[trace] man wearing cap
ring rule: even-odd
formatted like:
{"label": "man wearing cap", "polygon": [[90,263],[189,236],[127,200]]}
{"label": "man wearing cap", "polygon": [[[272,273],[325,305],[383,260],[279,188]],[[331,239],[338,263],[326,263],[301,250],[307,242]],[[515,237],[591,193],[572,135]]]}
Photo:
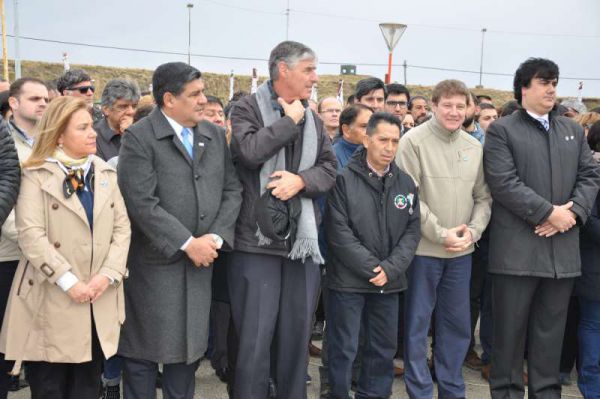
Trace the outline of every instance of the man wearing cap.
{"label": "man wearing cap", "polygon": [[241,205],[241,187],[230,157],[223,129],[202,119],[202,111],[206,100],[200,71],[184,63],[176,62],[161,65],[155,70],[152,81],[157,106],[149,115],[130,127],[123,136],[119,157],[118,178],[132,224],[132,238],[128,263],[129,277],[125,282],[125,305],[127,317],[122,329],[119,352],[124,358],[124,398],[141,399],[154,397],[158,363],[163,364],[163,397],[192,399],[194,395],[194,376],[199,362],[207,347],[213,261],[218,257],[217,248],[232,249],[235,223]]}
{"label": "man wearing cap", "polygon": [[[314,200],[328,191],[335,183],[336,163],[329,139],[318,116],[307,108],[312,86],[318,81],[316,70],[316,54],[302,43],[287,41],[279,44],[272,50],[269,61],[270,79],[259,87],[257,93],[240,99],[231,112],[232,134],[231,150],[243,188],[243,203],[236,227],[236,247],[229,260],[228,271],[232,315],[239,340],[239,350],[234,374],[233,397],[248,399],[263,399],[267,396],[270,374],[274,378],[278,398],[306,398],[306,372],[310,332],[320,278],[319,264],[324,261],[319,250],[317,227],[321,216]],[[294,198],[301,208],[297,220],[297,228],[280,239],[259,228],[255,216],[260,209],[257,200],[270,193],[278,200],[286,202]]]}

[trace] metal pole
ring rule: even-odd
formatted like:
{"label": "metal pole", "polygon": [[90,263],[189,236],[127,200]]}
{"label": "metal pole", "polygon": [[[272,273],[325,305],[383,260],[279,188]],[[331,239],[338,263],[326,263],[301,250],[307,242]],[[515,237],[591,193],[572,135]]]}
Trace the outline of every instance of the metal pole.
{"label": "metal pole", "polygon": [[0,9],[2,28],[2,47],[3,69],[3,78],[7,81],[9,81],[8,64],[7,46],[6,35],[6,22],[5,13],[4,0],[0,0],[0,5],[1,11]]}
{"label": "metal pole", "polygon": [[388,71],[385,78],[385,83],[388,84],[391,82],[391,78],[392,62],[392,53],[390,50],[388,60]]}
{"label": "metal pole", "polygon": [[290,10],[290,0],[287,0],[286,17],[286,41],[289,40],[289,28]]}
{"label": "metal pole", "polygon": [[479,86],[482,87],[482,80],[483,66],[484,46],[484,40],[485,34],[487,30],[488,29],[484,28],[481,30],[482,34],[481,49],[480,65],[479,82]]}
{"label": "metal pole", "polygon": [[404,85],[408,84],[407,83],[407,62],[405,59],[403,64],[404,72]]}
{"label": "metal pole", "polygon": [[14,32],[15,62],[15,80],[21,78],[21,62],[20,55],[19,40],[20,42],[19,27],[18,4],[18,0],[14,0]]}
{"label": "metal pole", "polygon": [[192,9],[194,5],[192,3],[188,3],[187,5],[188,11],[188,64],[191,65],[191,9]]}

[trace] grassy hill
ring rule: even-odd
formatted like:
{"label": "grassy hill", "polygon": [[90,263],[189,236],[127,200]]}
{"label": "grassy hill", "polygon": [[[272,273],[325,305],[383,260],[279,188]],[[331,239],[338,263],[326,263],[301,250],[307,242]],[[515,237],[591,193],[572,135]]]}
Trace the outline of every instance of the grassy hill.
{"label": "grassy hill", "polygon": [[[98,101],[107,80],[119,77],[126,77],[137,81],[143,91],[148,90],[150,84],[153,71],[144,69],[121,68],[101,66],[72,64],[70,68],[83,68],[90,74],[95,81],[96,90],[95,97]],[[344,93],[346,98],[353,93],[356,83],[365,77],[360,75],[321,75],[318,90],[319,98],[336,95],[339,78],[344,80]],[[45,81],[55,79],[63,73],[63,65],[59,63],[51,63],[32,61],[22,61],[22,76],[30,76],[39,78]],[[214,95],[226,102],[229,94],[229,76],[225,74],[203,73],[203,77],[206,85],[205,93]],[[513,99],[512,92],[484,88],[480,89],[474,88],[473,92],[478,95],[485,94],[493,98],[497,107]],[[234,91],[243,90],[249,92],[252,78],[248,75],[235,75]],[[412,95],[422,95],[430,97],[433,86],[407,85]],[[600,105],[600,98],[583,98],[589,109]],[[9,60],[9,73],[10,81],[14,81],[14,64]],[[264,81],[267,77],[259,77],[259,83]]]}

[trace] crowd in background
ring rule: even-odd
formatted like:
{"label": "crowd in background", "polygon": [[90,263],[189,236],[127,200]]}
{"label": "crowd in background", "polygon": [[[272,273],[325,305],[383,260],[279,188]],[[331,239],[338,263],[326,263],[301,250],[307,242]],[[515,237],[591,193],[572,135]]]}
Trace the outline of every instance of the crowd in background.
{"label": "crowd in background", "polygon": [[[317,81],[316,54],[302,43],[284,42],[273,49],[269,62],[269,79],[253,93],[237,92],[227,103],[205,91],[200,71],[190,65],[174,62],[161,65],[153,72],[152,93],[141,92],[137,83],[126,78],[108,80],[96,105],[94,79],[81,69],[71,69],[51,83],[32,77],[0,82],[0,317],[0,398],[29,384],[32,398],[154,398],[159,386],[165,398],[193,398],[198,362],[207,358],[232,398],[306,398],[308,356],[321,357],[320,390],[323,398],[390,398],[394,378],[403,378],[410,398],[432,398],[435,383],[440,398],[465,398],[462,366],[481,371],[493,398],[522,397],[527,385],[530,398],[558,398],[576,366],[579,388],[585,398],[600,398],[600,201],[596,198],[600,181],[600,108],[589,110],[578,99],[557,100],[558,66],[548,59],[528,58],[514,74],[514,100],[501,105],[488,95],[474,95],[461,81],[450,79],[437,83],[430,97],[412,94],[406,86],[365,77],[343,105],[338,97],[308,100]],[[476,350],[477,324],[482,351]]]}

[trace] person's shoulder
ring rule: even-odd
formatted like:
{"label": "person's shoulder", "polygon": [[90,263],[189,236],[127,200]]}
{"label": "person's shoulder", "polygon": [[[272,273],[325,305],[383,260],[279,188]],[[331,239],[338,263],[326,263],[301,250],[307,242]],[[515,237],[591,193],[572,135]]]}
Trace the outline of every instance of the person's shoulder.
{"label": "person's shoulder", "polygon": [[408,132],[403,134],[401,138],[401,141],[409,142],[415,144],[417,144],[430,137],[432,133],[428,121],[427,121],[409,130]]}
{"label": "person's shoulder", "polygon": [[460,137],[464,142],[470,146],[476,147],[478,148],[482,148],[482,145],[480,141],[467,132],[462,129],[461,129],[460,133]]}

